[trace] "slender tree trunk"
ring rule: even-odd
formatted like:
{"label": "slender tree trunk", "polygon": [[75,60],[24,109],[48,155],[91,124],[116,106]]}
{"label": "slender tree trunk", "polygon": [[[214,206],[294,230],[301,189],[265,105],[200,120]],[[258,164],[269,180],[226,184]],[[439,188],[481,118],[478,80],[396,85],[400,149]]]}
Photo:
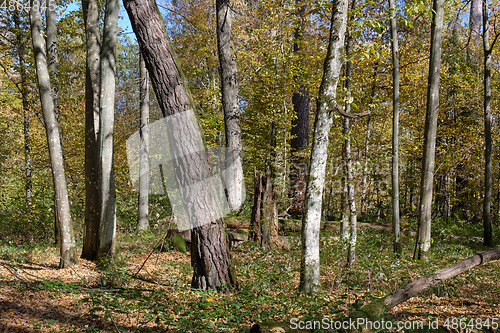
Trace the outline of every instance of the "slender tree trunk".
{"label": "slender tree trunk", "polygon": [[[481,34],[482,8],[482,3],[486,0],[471,0],[471,3],[469,19],[469,29],[470,37],[472,41],[473,45],[479,46],[481,41]],[[483,20],[484,23],[484,17]]]}
{"label": "slender tree trunk", "polygon": [[99,248],[100,199],[99,152],[98,140],[99,136],[100,72],[100,41],[99,18],[97,0],[82,0],[82,5],[85,23],[86,39],[86,56],[85,109],[85,217],[82,258],[90,260],[96,260]]}
{"label": "slender tree trunk", "polygon": [[336,102],[336,90],[341,68],[347,17],[347,0],[332,0],[332,14],[328,49],[324,65],[324,72],[317,103],[317,114],[315,119],[313,139],[310,162],[311,166],[306,192],[305,211],[302,228],[302,250],[300,284],[300,291],[307,293],[312,293],[320,287],[319,271],[319,237],[321,217],[322,197],[324,186],[329,137],[329,133],[333,120],[333,114],[338,108]]}
{"label": "slender tree trunk", "polygon": [[[201,142],[201,135],[196,134],[198,124],[194,124],[190,121],[180,121],[178,126],[167,132],[170,148],[176,150],[176,157],[173,162],[176,183],[186,189],[182,194],[182,203],[192,203],[184,206],[190,213],[189,223],[192,229],[191,260],[193,270],[192,287],[203,289],[219,289],[236,287],[236,278],[230,253],[227,244],[224,222],[221,217],[212,221],[210,216],[215,216],[218,212],[219,203],[209,193],[214,190],[213,184],[210,180],[210,171],[205,151],[199,151],[198,143]],[[165,117],[176,119],[186,114],[194,115],[194,105],[168,40],[167,31],[154,0],[125,0],[124,3],[150,75],[152,84],[156,94],[159,105]],[[206,188],[195,186],[202,179],[207,180],[204,184]],[[211,221],[206,223],[200,225],[200,221]]]}
{"label": "slender tree trunk", "polygon": [[39,8],[34,7],[32,0],[30,13],[32,40],[35,59],[36,71],[40,97],[44,119],[52,171],[55,197],[55,207],[59,228],[60,261],[59,268],[69,267],[77,261],[74,235],[71,220],[69,203],[63,163],[62,150],[59,132],[59,126],[56,119],[54,104],[51,96],[50,79],[46,58],[44,41],[42,33],[42,22]]}
{"label": "slender tree trunk", "polygon": [[224,113],[226,141],[227,152],[226,153],[226,168],[225,177],[227,192],[227,196],[230,209],[235,211],[239,210],[244,200],[244,188],[242,158],[242,143],[240,123],[239,94],[239,86],[236,59],[232,39],[231,24],[232,18],[229,0],[216,0],[217,24],[217,40],[220,69],[222,93],[222,101]]}
{"label": "slender tree trunk", "polygon": [[394,237],[393,244],[394,252],[400,255],[402,249],[400,241],[400,215],[399,192],[399,95],[399,59],[398,36],[395,14],[396,15],[395,0],[389,0],[389,4],[391,13],[390,23],[391,27],[391,42],[393,69],[393,122],[392,145],[392,224]]}
{"label": "slender tree trunk", "polygon": [[[370,113],[367,118],[367,130],[365,140],[364,162],[363,169],[362,187],[361,206],[361,214],[366,213],[367,209],[369,206],[368,194],[369,190],[368,181],[368,169],[369,151],[371,134],[372,118]],[[374,86],[372,97],[372,101],[373,103],[374,92],[375,88]]]}
{"label": "slender tree trunk", "polygon": [[102,257],[106,256],[113,257],[115,252],[116,214],[116,200],[113,157],[114,153],[113,146],[114,122],[115,84],[115,74],[116,70],[115,61],[115,53],[117,37],[117,29],[119,6],[119,0],[107,0],[104,23],[103,38],[100,57],[101,80],[100,85],[100,124],[99,147],[100,165],[99,165],[101,197],[101,207],[99,237],[99,250],[98,257]]}
{"label": "slender tree trunk", "polygon": [[[346,179],[346,169],[347,171],[345,152],[345,144],[343,144],[342,151],[343,157],[342,166],[343,176],[341,180],[341,188],[342,186],[341,195],[341,222],[340,231],[342,243],[346,244],[349,238],[350,233],[349,230],[349,209],[348,192],[348,187]],[[345,131],[345,125],[344,128],[344,133]]]}
{"label": "slender tree trunk", "polygon": [[417,244],[415,257],[419,259],[425,258],[431,246],[431,217],[433,194],[433,180],[435,164],[435,154],[437,123],[439,111],[439,92],[441,53],[442,34],[444,11],[443,7],[444,5],[444,0],[433,0],[433,8],[431,32],[431,43],[428,84],[425,129],[425,133],[423,151],[422,174],[420,192],[420,199],[418,225]]}
{"label": "slender tree trunk", "polygon": [[138,230],[145,230],[149,229],[149,81],[147,69],[142,55],[140,55],[140,99],[141,103],[140,108],[140,138],[141,143],[140,152],[140,164],[138,210]]}
{"label": "slender tree trunk", "polygon": [[483,213],[484,245],[488,246],[492,246],[492,234],[491,211],[492,185],[492,149],[491,126],[491,71],[491,55],[492,49],[489,44],[489,23],[488,0],[483,0],[482,10],[483,16],[483,39],[484,61],[484,104],[485,148],[485,170],[484,174],[485,180],[484,182],[485,186],[484,190]]}
{"label": "slender tree trunk", "polygon": [[[349,213],[349,225],[350,229],[349,236],[349,244],[347,258],[347,267],[353,266],[356,260],[357,227],[357,215],[356,211],[354,182],[352,168],[351,145],[350,118],[344,117],[343,131],[344,135],[345,155],[345,163],[346,167],[345,171],[345,175],[347,186],[347,197]],[[345,112],[349,115],[351,112],[351,91],[352,63],[349,58],[352,46],[352,41],[349,27],[346,28],[346,44],[345,53],[347,59],[345,69],[345,78],[344,85],[347,95],[347,102],[345,106]],[[352,0],[350,4],[350,9],[353,9],[356,1]]]}
{"label": "slender tree trunk", "polygon": [[22,99],[23,111],[23,126],[24,142],[25,164],[25,192],[26,206],[31,208],[33,199],[31,163],[31,154],[30,131],[29,124],[30,126],[29,110],[28,95],[27,78],[25,58],[25,41],[22,34],[21,25],[18,12],[16,10],[13,15],[14,23],[17,32],[16,39],[16,49],[19,62],[19,72],[21,81],[20,84],[20,91]]}
{"label": "slender tree trunk", "polygon": [[[47,57],[49,73],[51,78],[51,84],[52,90],[51,92],[54,103],[54,108],[57,122],[60,124],[60,110],[58,90],[58,71],[57,66],[58,62],[57,51],[57,20],[55,8],[48,7],[46,13],[46,37]],[[59,241],[57,238],[59,234],[57,219],[57,211],[55,211],[54,230],[56,245]],[[62,152],[64,161],[64,159],[62,127],[59,127],[59,132]]]}

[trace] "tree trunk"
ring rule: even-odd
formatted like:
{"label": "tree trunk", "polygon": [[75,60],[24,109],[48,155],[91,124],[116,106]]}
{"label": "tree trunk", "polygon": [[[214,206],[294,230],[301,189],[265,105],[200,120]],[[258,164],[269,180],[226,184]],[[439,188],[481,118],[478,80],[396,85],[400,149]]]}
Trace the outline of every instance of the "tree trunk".
{"label": "tree trunk", "polygon": [[[472,41],[473,45],[479,46],[481,41],[481,34],[482,8],[482,3],[487,0],[471,0],[471,3],[469,19],[469,29],[470,37]],[[484,17],[483,20],[484,23]]]}
{"label": "tree trunk", "polygon": [[440,270],[429,276],[420,278],[407,285],[403,288],[384,298],[372,302],[361,308],[364,311],[372,318],[380,318],[384,312],[402,303],[415,296],[421,292],[436,285],[441,283],[445,280],[453,277],[482,264],[500,259],[500,246],[474,255],[455,264]]}
{"label": "tree trunk", "polygon": [[484,175],[485,179],[484,184],[483,217],[484,245],[488,246],[492,246],[492,234],[491,211],[492,185],[492,149],[491,126],[491,71],[491,55],[492,49],[489,44],[489,23],[488,0],[483,0],[482,10],[483,16],[483,40],[484,62],[484,99],[485,153],[485,170]]}
{"label": "tree trunk", "polygon": [[310,162],[311,166],[306,192],[305,210],[302,228],[302,250],[300,284],[300,291],[307,293],[312,293],[320,287],[319,271],[319,237],[321,217],[322,197],[324,186],[329,137],[329,133],[333,120],[333,114],[338,108],[336,101],[336,89],[340,73],[347,17],[347,0],[332,0],[332,15],[328,50],[324,65],[324,72],[317,103],[317,114],[315,119],[313,139]]}
{"label": "tree trunk", "polygon": [[[347,200],[349,212],[349,225],[350,229],[349,236],[349,244],[347,258],[347,267],[351,267],[355,263],[356,259],[357,227],[357,217],[355,199],[355,192],[352,168],[351,149],[351,143],[350,120],[348,117],[344,117],[343,131],[344,137],[345,167],[345,175],[347,186]],[[346,38],[346,45],[345,52],[347,60],[346,62],[344,87],[347,94],[347,101],[345,107],[345,113],[350,114],[351,112],[351,91],[352,63],[349,59],[352,45],[352,41],[349,29],[347,27]],[[350,10],[354,9],[355,1],[353,0],[350,5]]]}
{"label": "tree trunk", "polygon": [[[209,194],[215,192],[210,176],[210,171],[206,153],[203,149],[200,151],[199,145],[203,145],[197,122],[194,115],[194,105],[168,40],[167,31],[154,0],[143,1],[137,0],[125,0],[124,3],[146,64],[158,102],[164,116],[173,119],[181,119],[186,114],[190,117],[190,121],[179,121],[177,126],[168,131],[167,135],[170,148],[176,154],[173,163],[176,184],[181,188],[182,202],[189,215],[189,222],[192,229],[191,260],[193,268],[192,288],[205,289],[219,289],[236,287],[236,278],[227,244],[224,222],[222,218],[212,219],[212,216],[219,216],[220,204]],[[204,179],[203,187],[195,185]]]}
{"label": "tree trunk", "polygon": [[71,221],[70,210],[63,162],[62,151],[59,132],[59,126],[57,122],[51,93],[49,73],[46,58],[44,41],[42,33],[42,23],[39,8],[34,8],[32,0],[30,13],[31,23],[31,30],[37,77],[40,98],[44,119],[53,179],[55,199],[55,207],[57,220],[59,227],[60,262],[59,267],[63,268],[71,266],[77,261],[74,235]]}
{"label": "tree trunk", "polygon": [[444,0],[433,0],[433,8],[431,32],[431,43],[427,97],[425,132],[423,151],[422,174],[420,192],[420,199],[418,225],[417,243],[415,256],[419,259],[425,258],[431,246],[431,215],[433,195],[433,179],[435,164],[435,153],[437,125],[439,110],[439,90],[440,74],[442,34],[444,11],[443,6]]}
{"label": "tree trunk", "polygon": [[393,121],[392,144],[392,225],[394,237],[393,244],[394,253],[401,254],[402,249],[400,241],[400,219],[399,188],[399,95],[399,59],[398,36],[395,14],[396,14],[395,0],[389,0],[390,12],[391,38],[391,42],[393,69]]}
{"label": "tree trunk", "polygon": [[[57,64],[58,60],[57,53],[57,20],[55,8],[48,7],[46,13],[46,37],[47,57],[49,73],[51,78],[51,84],[52,90],[51,92],[54,103],[54,109],[57,121],[60,125],[60,111],[58,89],[58,73]],[[54,231],[55,233],[56,245],[59,241],[57,238],[59,234],[57,219],[57,211],[55,211]],[[62,127],[59,127],[59,132],[62,152],[64,161],[64,159]]]}
{"label": "tree trunk", "polygon": [[[298,91],[294,92],[292,96],[293,112],[295,116],[292,119],[292,124],[291,133],[292,137],[290,143],[292,155],[290,169],[290,183],[289,196],[291,200],[291,207],[288,212],[294,216],[302,215],[304,211],[304,202],[306,186],[306,178],[308,166],[306,162],[302,162],[297,153],[309,145],[309,109],[310,101],[307,89],[304,84],[300,84]],[[307,4],[302,4],[297,15],[301,18],[300,25],[295,28],[293,49],[296,53],[300,51],[299,41],[302,37],[304,32],[307,27],[307,18],[309,7]],[[302,0],[297,0],[298,5]]]}
{"label": "tree trunk", "polygon": [[138,230],[149,230],[149,81],[148,74],[143,57],[140,54],[140,143],[140,160],[139,183],[138,214]]}
{"label": "tree trunk", "polygon": [[259,245],[266,249],[273,246],[277,245],[278,241],[278,220],[276,200],[278,195],[274,189],[270,168],[267,168],[266,174],[255,174],[254,197],[254,205],[252,209],[252,214],[250,224],[251,228],[250,239],[253,239]]}
{"label": "tree trunk", "polygon": [[16,51],[19,61],[19,72],[21,81],[20,84],[20,91],[22,99],[23,111],[23,125],[24,145],[25,167],[25,198],[27,207],[31,207],[33,198],[31,163],[31,153],[30,132],[29,123],[30,125],[29,110],[28,93],[27,78],[25,58],[25,39],[24,41],[18,11],[16,10],[13,15],[14,24],[16,29]]}
{"label": "tree trunk", "polygon": [[99,165],[101,198],[101,207],[99,235],[99,249],[98,258],[103,257],[113,257],[115,252],[116,214],[116,201],[113,157],[114,153],[113,148],[114,120],[115,86],[115,75],[116,71],[115,60],[115,53],[117,37],[117,29],[119,5],[119,0],[107,0],[105,14],[103,36],[100,58],[100,68],[101,72],[100,83],[100,130],[99,141],[100,155]]}
{"label": "tree trunk", "polygon": [[98,140],[99,136],[100,72],[100,42],[99,19],[97,0],[82,0],[82,4],[86,35],[86,71],[85,94],[85,167],[85,223],[84,230],[82,258],[90,260],[96,260],[99,248],[100,199],[99,152]]}
{"label": "tree trunk", "polygon": [[242,143],[240,123],[239,94],[239,86],[236,59],[232,39],[231,24],[232,18],[229,0],[216,0],[217,24],[217,41],[220,66],[222,101],[224,113],[226,144],[227,149],[226,154],[226,162],[225,179],[227,191],[228,204],[231,210],[238,211],[245,200],[242,160]]}

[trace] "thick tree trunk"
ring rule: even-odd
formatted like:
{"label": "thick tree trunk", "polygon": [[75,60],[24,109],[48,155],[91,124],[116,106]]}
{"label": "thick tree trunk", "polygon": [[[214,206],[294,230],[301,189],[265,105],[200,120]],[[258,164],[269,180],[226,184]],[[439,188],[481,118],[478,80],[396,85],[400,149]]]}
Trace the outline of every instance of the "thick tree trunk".
{"label": "thick tree trunk", "polygon": [[[227,244],[224,222],[221,218],[212,219],[213,216],[219,216],[220,204],[211,194],[215,192],[214,186],[210,178],[210,172],[206,152],[198,146],[202,143],[197,122],[194,115],[194,106],[168,40],[166,28],[154,0],[124,0],[125,5],[147,67],[158,102],[164,116],[173,119],[180,119],[177,126],[168,131],[167,135],[170,148],[176,154],[173,163],[176,184],[181,188],[182,202],[189,214],[189,222],[192,229],[191,260],[193,270],[192,287],[203,289],[219,289],[236,287],[236,278]],[[186,114],[190,117],[188,121],[182,121]],[[204,187],[196,186],[202,179]]]}
{"label": "thick tree trunk", "polygon": [[115,83],[115,74],[116,70],[115,59],[115,53],[117,37],[117,29],[119,6],[119,0],[107,0],[105,14],[103,36],[100,58],[101,79],[100,86],[100,121],[99,134],[100,162],[99,166],[101,197],[101,207],[99,235],[99,250],[98,257],[113,257],[115,252],[116,214],[116,200],[113,157],[114,153],[113,145],[114,123]]}
{"label": "thick tree trunk", "polygon": [[60,264],[59,268],[69,267],[77,261],[74,235],[71,220],[69,203],[63,163],[62,150],[59,132],[59,126],[57,122],[51,93],[49,73],[46,58],[44,41],[42,33],[42,23],[39,8],[34,8],[32,0],[30,13],[31,21],[31,30],[37,77],[40,98],[44,119],[51,164],[54,187],[56,216],[59,227]]}
{"label": "thick tree trunk", "polygon": [[471,0],[470,4],[471,4],[470,10],[469,21],[469,31],[471,40],[473,45],[479,46],[481,41],[481,32],[482,10],[482,3],[486,0]]}
{"label": "thick tree trunk", "polygon": [[311,166],[306,192],[305,211],[302,228],[302,250],[300,284],[300,291],[307,293],[312,293],[320,287],[319,271],[319,237],[321,217],[322,197],[324,186],[329,137],[329,133],[333,120],[333,114],[338,108],[336,101],[336,90],[341,68],[347,17],[347,0],[332,0],[332,15],[328,50],[324,65],[324,72],[317,103],[317,113],[315,121],[313,139],[310,162]]}
{"label": "thick tree trunk", "polygon": [[231,25],[232,18],[229,0],[216,0],[217,22],[217,40],[220,69],[222,97],[222,101],[224,113],[226,144],[227,149],[226,156],[226,164],[225,179],[227,191],[227,196],[230,209],[235,211],[239,210],[244,200],[244,186],[242,160],[242,143],[240,123],[239,94],[239,85],[236,60],[232,38]]}
{"label": "thick tree trunk", "polygon": [[420,278],[407,285],[403,288],[384,298],[368,304],[360,309],[367,312],[371,318],[380,318],[384,312],[402,303],[415,296],[421,292],[436,285],[441,283],[445,280],[453,277],[482,264],[500,259],[500,246],[492,249],[481,252],[459,262],[453,265],[440,270],[429,276]]}
{"label": "thick tree trunk", "polygon": [[482,10],[483,16],[483,40],[484,62],[484,99],[485,153],[485,170],[484,175],[485,179],[484,183],[485,185],[483,203],[483,219],[484,241],[484,245],[488,246],[492,246],[492,234],[491,211],[492,185],[492,149],[491,126],[491,80],[491,55],[492,49],[489,44],[489,23],[488,0],[483,0]]}
{"label": "thick tree trunk", "polygon": [[390,11],[391,39],[391,44],[393,68],[393,121],[392,144],[392,225],[394,238],[393,241],[393,248],[395,253],[400,254],[402,250],[400,239],[400,218],[399,187],[399,95],[399,59],[398,36],[395,14],[396,14],[395,0],[389,0]]}
{"label": "thick tree trunk", "polygon": [[97,0],[82,0],[82,4],[86,35],[86,56],[85,109],[85,217],[82,258],[90,260],[95,260],[98,254],[99,246],[100,201],[99,152],[99,147],[98,143],[99,133],[100,75],[100,42],[99,19]]}
{"label": "thick tree trunk", "polygon": [[[308,172],[308,166],[306,162],[301,161],[301,157],[296,154],[309,145],[309,110],[310,100],[307,89],[302,83],[297,91],[292,94],[293,112],[295,116],[292,120],[292,124],[291,133],[292,137],[290,142],[292,158],[291,159],[289,196],[291,200],[291,207],[288,212],[294,216],[302,215],[304,211],[304,202],[306,186],[306,176]],[[299,41],[302,37],[304,32],[307,27],[307,18],[309,9],[309,5],[303,4],[300,8],[298,15],[300,18],[300,25],[295,29],[294,36],[294,41],[293,48],[294,52],[299,52],[300,48]],[[298,5],[302,0],[297,0]]]}
{"label": "thick tree trunk", "polygon": [[416,258],[420,259],[426,257],[431,245],[431,215],[433,196],[433,180],[435,164],[435,153],[437,125],[439,110],[439,92],[441,53],[442,34],[444,11],[443,7],[444,5],[444,0],[433,0],[433,8],[431,32],[431,44],[427,96],[427,100],[424,143],[423,150],[422,175],[421,179],[419,211],[416,253]]}
{"label": "thick tree trunk", "polygon": [[138,230],[149,230],[149,81],[147,69],[142,55],[140,55],[140,135],[140,160],[139,183],[138,210]]}
{"label": "thick tree trunk", "polygon": [[19,86],[22,99],[23,111],[23,124],[24,146],[25,168],[25,193],[26,207],[31,207],[33,198],[32,182],[31,159],[30,126],[29,108],[28,97],[28,93],[27,78],[25,58],[25,44],[26,42],[23,37],[18,11],[16,10],[13,15],[14,24],[16,29],[16,51],[19,61],[19,72],[21,81]]}

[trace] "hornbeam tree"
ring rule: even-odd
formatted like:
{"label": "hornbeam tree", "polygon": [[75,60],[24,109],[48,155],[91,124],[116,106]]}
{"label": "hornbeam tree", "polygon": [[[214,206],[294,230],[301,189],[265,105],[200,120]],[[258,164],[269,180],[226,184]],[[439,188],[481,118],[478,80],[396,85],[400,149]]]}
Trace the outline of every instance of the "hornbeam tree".
{"label": "hornbeam tree", "polygon": [[311,293],[318,289],[320,285],[319,273],[320,269],[319,246],[319,238],[322,204],[322,197],[324,186],[329,136],[329,132],[333,122],[333,113],[339,110],[336,100],[336,91],[341,69],[347,18],[347,0],[333,0],[330,33],[328,49],[324,64],[324,72],[319,92],[310,161],[310,173],[306,191],[305,211],[302,228],[302,250],[300,284],[300,290],[305,293]]}
{"label": "hornbeam tree", "polygon": [[[193,269],[192,287],[202,289],[224,289],[236,287],[236,279],[227,243],[223,218],[219,218],[208,223],[199,223],[200,220],[210,220],[210,215],[218,204],[210,195],[208,191],[194,185],[197,180],[209,178],[209,167],[206,153],[194,147],[189,122],[180,122],[179,126],[166,133],[170,146],[176,149],[175,159],[173,163],[176,183],[187,190],[181,193],[182,201],[192,203],[186,210],[191,210],[190,223],[192,229],[191,262]],[[194,112],[194,106],[186,84],[171,47],[165,25],[154,0],[123,0],[140,47],[159,105],[164,117],[177,117],[187,112]],[[212,182],[208,181],[205,187],[213,187]],[[193,207],[201,208],[194,212]]]}
{"label": "hornbeam tree", "polygon": [[431,32],[431,40],[427,94],[427,99],[424,142],[423,151],[422,173],[421,182],[417,240],[414,257],[419,259],[426,257],[431,245],[431,213],[433,194],[433,185],[435,162],[436,137],[439,108],[439,90],[440,76],[441,54],[442,35],[444,12],[444,0],[433,0],[433,4]]}
{"label": "hornbeam tree", "polygon": [[65,176],[59,126],[56,117],[54,102],[51,93],[51,89],[49,73],[47,62],[45,46],[42,29],[42,22],[40,10],[40,6],[34,5],[34,1],[31,1],[30,17],[32,41],[35,60],[37,80],[45,127],[48,146],[53,179],[55,203],[56,219],[60,252],[60,259],[59,268],[64,268],[72,265],[77,261],[75,240],[72,226],[66,180]]}

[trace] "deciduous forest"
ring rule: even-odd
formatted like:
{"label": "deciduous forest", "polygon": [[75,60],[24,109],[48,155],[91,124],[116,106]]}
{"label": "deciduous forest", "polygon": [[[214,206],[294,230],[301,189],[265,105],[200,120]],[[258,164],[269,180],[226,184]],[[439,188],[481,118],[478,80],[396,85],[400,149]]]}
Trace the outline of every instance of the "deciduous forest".
{"label": "deciduous forest", "polygon": [[2,0],[0,10],[0,332],[497,332],[500,328],[500,21],[500,3],[496,0],[385,0],[291,0]]}

